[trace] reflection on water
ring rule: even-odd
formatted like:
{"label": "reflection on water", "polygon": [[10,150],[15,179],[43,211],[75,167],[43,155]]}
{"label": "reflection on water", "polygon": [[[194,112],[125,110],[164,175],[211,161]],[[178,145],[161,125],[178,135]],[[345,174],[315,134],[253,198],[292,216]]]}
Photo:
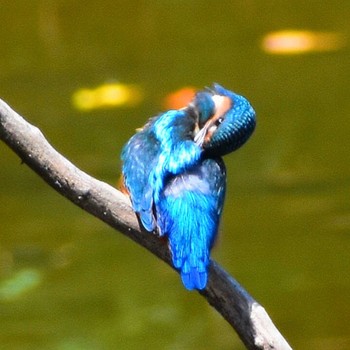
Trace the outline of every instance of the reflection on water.
{"label": "reflection on water", "polygon": [[8,278],[3,280],[0,285],[0,302],[5,301],[13,301],[19,298],[26,293],[33,290],[40,284],[41,280],[41,274],[38,270],[34,269],[27,268],[19,271],[14,274]]}
{"label": "reflection on water", "polygon": [[[248,97],[257,111],[258,125],[255,135],[242,150],[226,157],[228,173],[228,191],[220,237],[214,255],[266,308],[281,331],[295,349],[350,349],[350,276],[349,272],[350,188],[350,155],[348,147],[350,129],[348,88],[349,84],[349,3],[344,1],[311,3],[298,1],[208,2],[205,7],[194,1],[178,2],[176,8],[172,1],[138,2],[104,2],[105,7],[89,0],[85,3],[49,0],[30,3],[15,1],[1,3],[2,23],[0,34],[0,95],[41,129],[54,146],[85,171],[111,184],[116,183],[120,173],[119,154],[122,146],[140,125],[164,108],[176,108],[187,103],[195,87],[209,86],[215,81]],[[4,146],[0,143],[0,221],[0,349],[106,350],[110,349],[244,349],[229,325],[196,294],[185,292],[174,271],[131,242],[61,198],[43,183]]]}

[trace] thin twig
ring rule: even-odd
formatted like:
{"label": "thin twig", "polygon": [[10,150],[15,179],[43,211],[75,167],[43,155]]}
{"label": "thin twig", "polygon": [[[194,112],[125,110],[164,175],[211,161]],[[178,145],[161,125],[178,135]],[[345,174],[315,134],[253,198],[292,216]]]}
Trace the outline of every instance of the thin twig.
{"label": "thin twig", "polygon": [[[90,176],[79,169],[54,149],[48,142],[38,128],[30,124],[14,111],[4,102],[0,99],[0,138],[34,171],[59,193],[67,198],[75,204],[98,218],[144,247],[171,266],[169,250],[162,240],[142,229],[125,196],[113,187]],[[208,286],[200,293],[230,324],[234,328],[245,345],[249,349],[268,349],[291,350],[290,346],[279,332],[262,306],[255,301],[242,286],[221,267],[216,262],[211,261]]]}

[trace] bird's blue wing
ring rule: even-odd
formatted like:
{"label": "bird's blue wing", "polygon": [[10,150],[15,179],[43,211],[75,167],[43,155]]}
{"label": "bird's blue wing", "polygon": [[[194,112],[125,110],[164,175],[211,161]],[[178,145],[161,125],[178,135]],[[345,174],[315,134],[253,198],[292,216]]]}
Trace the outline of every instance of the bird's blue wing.
{"label": "bird's blue wing", "polygon": [[224,165],[221,159],[206,159],[197,166],[190,170],[173,177],[167,184],[162,197],[157,206],[158,224],[161,230],[168,236],[174,267],[180,270],[183,284],[188,290],[197,289],[203,289],[206,285],[208,277],[207,271],[210,259],[210,250],[216,237],[225,194],[226,174]]}
{"label": "bird's blue wing", "polygon": [[155,137],[150,128],[146,127],[132,137],[124,147],[122,153],[123,168],[122,169],[126,187],[130,194],[132,204],[134,211],[138,213],[141,221],[146,230],[151,231],[155,230],[155,218],[153,212],[153,192],[149,185],[149,177],[152,170],[155,166],[157,162],[159,151],[159,142]]}
{"label": "bird's blue wing", "polygon": [[157,161],[150,174],[148,185],[150,188],[149,192],[153,192],[153,197],[156,204],[158,202],[160,193],[163,191],[165,184],[169,176],[178,174],[184,171],[198,162],[201,157],[202,150],[193,140],[193,134],[195,126],[195,119],[185,110],[171,110],[166,112],[156,119],[152,126],[152,131],[159,143],[159,152],[157,156]]}
{"label": "bird's blue wing", "polygon": [[143,226],[149,231],[155,230],[155,221],[153,209],[153,204],[159,200],[159,194],[163,191],[166,181],[169,175],[178,173],[190,166],[200,158],[202,150],[191,140],[195,122],[193,118],[184,110],[170,110],[154,118],[139,132],[132,137],[124,147],[122,153],[124,183],[130,194],[133,208],[139,215]]}

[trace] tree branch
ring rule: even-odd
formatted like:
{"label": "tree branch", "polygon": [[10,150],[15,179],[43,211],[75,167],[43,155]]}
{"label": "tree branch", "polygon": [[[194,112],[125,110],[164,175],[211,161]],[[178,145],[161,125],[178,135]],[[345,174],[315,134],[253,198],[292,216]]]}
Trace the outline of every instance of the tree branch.
{"label": "tree branch", "polygon": [[[38,128],[30,124],[14,111],[0,99],[0,138],[34,171],[58,192],[83,209],[124,234],[148,250],[171,266],[170,254],[166,244],[155,235],[150,234],[142,229],[128,201],[124,195],[113,187],[90,176],[79,169],[54,149],[48,142]],[[291,350],[291,348],[272,322],[264,308],[255,301],[242,286],[222,268],[216,262],[212,261],[210,267],[209,280],[206,288],[200,293],[230,324],[234,328],[245,345],[249,349],[268,349]]]}

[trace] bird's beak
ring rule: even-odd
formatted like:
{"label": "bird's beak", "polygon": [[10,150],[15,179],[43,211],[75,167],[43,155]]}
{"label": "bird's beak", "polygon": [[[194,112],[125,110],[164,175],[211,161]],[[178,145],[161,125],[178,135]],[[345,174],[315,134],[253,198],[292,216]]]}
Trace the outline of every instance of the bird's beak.
{"label": "bird's beak", "polygon": [[194,141],[198,146],[202,147],[202,146],[204,142],[207,131],[207,126],[206,128],[207,123],[203,126],[202,130],[201,128],[200,130],[198,126],[196,126],[196,131],[198,128],[198,130],[195,135],[194,140]]}

